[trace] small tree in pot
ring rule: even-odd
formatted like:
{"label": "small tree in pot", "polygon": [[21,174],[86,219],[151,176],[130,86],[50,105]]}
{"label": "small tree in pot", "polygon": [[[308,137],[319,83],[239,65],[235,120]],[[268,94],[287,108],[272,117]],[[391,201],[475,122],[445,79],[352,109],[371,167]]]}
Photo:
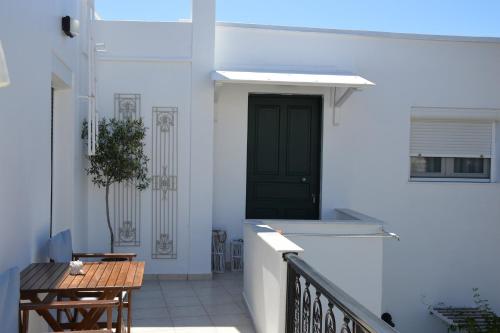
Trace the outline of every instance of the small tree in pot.
{"label": "small tree in pot", "polygon": [[[144,140],[146,129],[142,121],[129,119],[120,120],[111,118],[113,119],[101,119],[98,124],[98,136],[95,155],[88,156],[89,162],[89,166],[86,170],[87,174],[91,176],[93,183],[99,187],[105,187],[106,215],[108,228],[110,233],[110,246],[111,252],[114,252],[114,233],[111,224],[109,206],[109,196],[110,186],[115,183],[131,181],[138,190],[142,190],[148,187],[149,183],[147,165],[148,159],[144,152]],[[88,136],[88,124],[86,120],[83,125],[81,138],[87,142]]]}

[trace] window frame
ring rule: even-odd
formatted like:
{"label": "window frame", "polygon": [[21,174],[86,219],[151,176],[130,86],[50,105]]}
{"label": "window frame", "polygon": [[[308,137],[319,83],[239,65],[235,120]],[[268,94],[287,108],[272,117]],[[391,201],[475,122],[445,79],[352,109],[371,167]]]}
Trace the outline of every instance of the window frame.
{"label": "window frame", "polygon": [[[415,182],[492,182],[492,174],[491,170],[492,158],[488,157],[450,157],[428,156],[410,156],[410,181]],[[423,172],[415,175],[412,170],[412,158],[427,158],[433,158],[437,157],[441,158],[441,172],[437,173]],[[456,173],[454,170],[454,165],[455,159],[460,159],[462,158],[478,158],[483,159],[484,167],[483,173]]]}

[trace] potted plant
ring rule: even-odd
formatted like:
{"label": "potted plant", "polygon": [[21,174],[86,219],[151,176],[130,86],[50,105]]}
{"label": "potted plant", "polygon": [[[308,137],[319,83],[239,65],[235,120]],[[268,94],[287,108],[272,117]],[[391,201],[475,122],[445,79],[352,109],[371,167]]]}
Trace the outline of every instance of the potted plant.
{"label": "potted plant", "polygon": [[[110,235],[110,249],[113,254],[114,250],[114,233],[111,225],[109,203],[109,194],[111,185],[117,183],[131,181],[138,190],[142,190],[148,187],[150,179],[147,176],[148,171],[147,166],[148,158],[145,154],[144,149],[144,140],[146,129],[141,119],[137,120],[129,119],[120,120],[112,118],[108,120],[104,118],[98,122],[98,134],[96,149],[94,155],[88,156],[89,166],[85,170],[91,177],[92,182],[99,187],[105,187],[105,199],[107,224]],[[88,136],[88,124],[86,120],[83,125],[81,138],[87,142]]]}

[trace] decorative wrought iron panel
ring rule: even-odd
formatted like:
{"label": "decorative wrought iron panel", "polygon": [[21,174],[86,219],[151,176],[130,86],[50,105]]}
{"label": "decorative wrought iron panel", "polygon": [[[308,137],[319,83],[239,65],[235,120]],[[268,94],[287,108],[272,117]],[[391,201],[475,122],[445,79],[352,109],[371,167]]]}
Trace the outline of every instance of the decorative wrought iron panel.
{"label": "decorative wrought iron panel", "polygon": [[[396,333],[398,332],[381,319],[377,317],[319,273],[295,253],[288,253],[283,255],[287,263],[287,282],[285,332],[290,333]],[[334,307],[337,311],[334,315]],[[311,294],[315,295],[313,300]]]}
{"label": "decorative wrought iron panel", "polygon": [[175,259],[177,256],[177,236],[178,202],[177,180],[178,170],[178,111],[177,107],[153,107],[152,118],[152,156],[151,160],[152,182],[152,259]]}
{"label": "decorative wrought iron panel", "polygon": [[[112,212],[114,225],[115,241],[115,246],[140,246],[141,216],[141,204],[140,191],[136,189],[134,182],[125,182],[113,185],[113,197],[111,203],[113,205]],[[120,94],[118,93],[114,95],[114,117],[117,119],[139,119],[141,116],[141,94]]]}

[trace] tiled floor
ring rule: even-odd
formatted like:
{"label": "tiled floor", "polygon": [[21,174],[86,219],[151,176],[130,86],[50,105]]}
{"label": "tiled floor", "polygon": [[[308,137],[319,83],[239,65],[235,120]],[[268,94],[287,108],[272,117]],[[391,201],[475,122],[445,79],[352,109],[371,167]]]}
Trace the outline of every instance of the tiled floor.
{"label": "tiled floor", "polygon": [[243,282],[241,273],[226,273],[224,274],[214,274],[214,280],[198,281],[168,281],[146,280],[141,290],[134,293],[133,310],[133,324],[132,333],[169,333],[173,332],[180,333],[255,333],[252,323],[242,299]]}

